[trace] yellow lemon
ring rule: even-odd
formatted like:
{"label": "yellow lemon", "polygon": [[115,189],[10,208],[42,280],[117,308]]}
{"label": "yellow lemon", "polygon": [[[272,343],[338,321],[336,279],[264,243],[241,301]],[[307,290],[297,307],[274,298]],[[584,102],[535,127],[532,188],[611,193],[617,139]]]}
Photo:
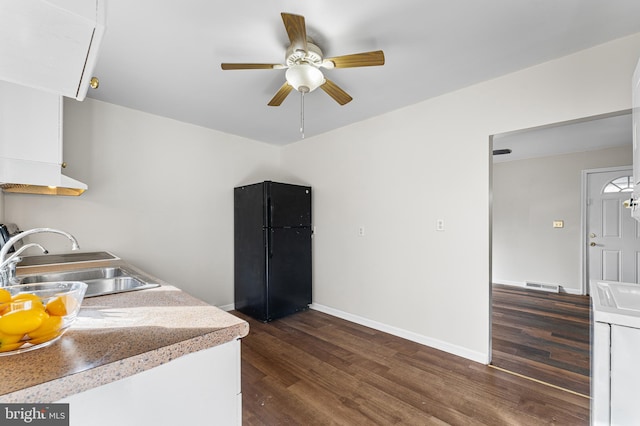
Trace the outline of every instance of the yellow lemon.
{"label": "yellow lemon", "polygon": [[37,339],[38,338],[55,334],[60,330],[63,324],[63,320],[60,316],[46,315],[41,324],[38,328],[28,333],[29,338],[32,339],[31,343],[33,343],[33,339]]}
{"label": "yellow lemon", "polygon": [[62,332],[61,330],[58,330],[42,336],[30,340],[29,343],[33,344],[34,345],[40,344],[51,340],[59,336]]}
{"label": "yellow lemon", "polygon": [[33,308],[35,309],[19,310],[13,310],[0,317],[0,332],[12,335],[23,335],[35,330],[40,327],[46,315],[43,309]]}
{"label": "yellow lemon", "polygon": [[60,296],[53,299],[46,304],[46,311],[51,315],[58,316],[62,316],[67,315],[68,311],[66,304],[64,299],[69,299],[68,297]]}
{"label": "yellow lemon", "polygon": [[7,289],[0,288],[0,315],[4,314],[9,308],[9,304],[11,301],[12,297],[9,291],[5,290]]}
{"label": "yellow lemon", "polygon": [[12,298],[11,294],[8,290],[1,288],[0,289],[0,303],[5,303],[10,302]]}
{"label": "yellow lemon", "polygon": [[25,342],[21,341],[14,343],[0,346],[0,352],[7,352],[15,350],[21,347]]}
{"label": "yellow lemon", "polygon": [[22,340],[23,336],[24,335],[18,335],[0,334],[0,348],[6,345],[11,344],[17,343],[18,341]]}
{"label": "yellow lemon", "polygon": [[15,303],[23,303],[25,309],[29,309],[29,307],[40,307],[45,308],[41,298],[34,294],[30,293],[20,293],[12,297],[11,301]]}

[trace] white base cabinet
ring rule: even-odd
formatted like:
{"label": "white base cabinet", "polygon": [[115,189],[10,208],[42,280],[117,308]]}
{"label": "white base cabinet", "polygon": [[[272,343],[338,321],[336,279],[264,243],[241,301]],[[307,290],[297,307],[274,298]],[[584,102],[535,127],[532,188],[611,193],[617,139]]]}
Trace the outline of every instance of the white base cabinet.
{"label": "white base cabinet", "polygon": [[595,322],[592,331],[591,378],[591,425],[596,426],[604,426],[610,424],[610,365],[611,359],[610,348],[610,333],[611,325],[608,323]]}
{"label": "white base cabinet", "polygon": [[69,403],[70,426],[128,426],[151,425],[159,426],[170,425],[241,425],[242,413],[240,370],[240,340],[230,342],[178,358],[167,363],[135,375],[86,391],[68,397],[56,402]]}
{"label": "white base cabinet", "polygon": [[640,368],[638,368],[638,359],[640,355],[640,329],[615,325],[611,325],[611,332],[611,425],[640,425]]}
{"label": "white base cabinet", "polygon": [[632,426],[640,424],[640,368],[638,368],[638,360],[640,356],[640,329],[636,328],[606,323],[595,322],[592,358],[592,404],[591,421],[592,425]]}

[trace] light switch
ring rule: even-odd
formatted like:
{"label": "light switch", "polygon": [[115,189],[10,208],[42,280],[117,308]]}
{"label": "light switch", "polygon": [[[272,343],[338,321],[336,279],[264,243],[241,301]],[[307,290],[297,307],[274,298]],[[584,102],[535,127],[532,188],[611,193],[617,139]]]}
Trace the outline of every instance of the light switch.
{"label": "light switch", "polygon": [[562,220],[554,220],[553,223],[553,228],[563,228],[564,226],[564,221]]}

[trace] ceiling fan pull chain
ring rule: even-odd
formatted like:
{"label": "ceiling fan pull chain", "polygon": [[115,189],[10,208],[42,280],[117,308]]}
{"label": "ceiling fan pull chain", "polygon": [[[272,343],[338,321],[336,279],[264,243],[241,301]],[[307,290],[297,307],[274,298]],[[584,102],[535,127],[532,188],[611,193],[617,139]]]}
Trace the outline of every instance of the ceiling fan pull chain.
{"label": "ceiling fan pull chain", "polygon": [[304,140],[304,96],[305,92],[303,91],[301,91],[301,109],[300,124],[300,128],[301,136]]}

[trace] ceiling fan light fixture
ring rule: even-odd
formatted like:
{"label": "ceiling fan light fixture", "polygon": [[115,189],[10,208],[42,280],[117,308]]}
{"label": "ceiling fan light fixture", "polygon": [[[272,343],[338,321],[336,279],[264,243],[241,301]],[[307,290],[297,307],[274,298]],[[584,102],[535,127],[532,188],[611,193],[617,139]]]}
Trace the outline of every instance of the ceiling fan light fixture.
{"label": "ceiling fan light fixture", "polygon": [[324,83],[325,79],[321,71],[314,66],[309,64],[297,64],[290,67],[286,72],[285,76],[288,83],[299,92],[306,93],[312,92]]}

